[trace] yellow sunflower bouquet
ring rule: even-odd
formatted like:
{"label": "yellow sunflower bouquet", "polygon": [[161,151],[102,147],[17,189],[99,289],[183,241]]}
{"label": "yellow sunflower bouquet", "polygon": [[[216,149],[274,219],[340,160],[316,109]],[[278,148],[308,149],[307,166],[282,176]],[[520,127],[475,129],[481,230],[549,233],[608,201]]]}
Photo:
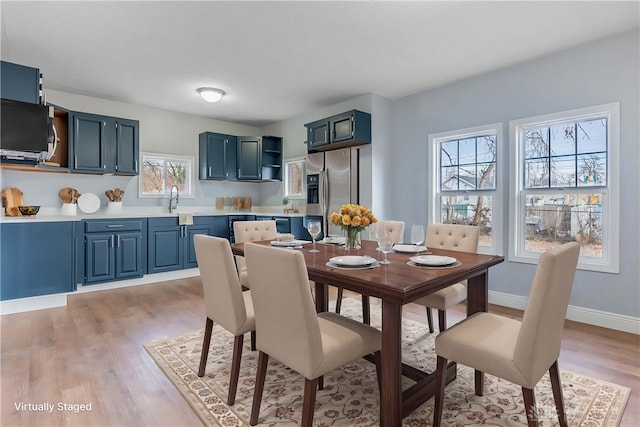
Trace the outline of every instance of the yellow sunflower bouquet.
{"label": "yellow sunflower bouquet", "polygon": [[352,249],[356,249],[358,246],[357,234],[373,223],[377,222],[377,220],[371,211],[357,204],[345,204],[340,208],[339,212],[331,212],[330,219],[332,224],[340,226],[346,233],[345,247],[347,250]]}

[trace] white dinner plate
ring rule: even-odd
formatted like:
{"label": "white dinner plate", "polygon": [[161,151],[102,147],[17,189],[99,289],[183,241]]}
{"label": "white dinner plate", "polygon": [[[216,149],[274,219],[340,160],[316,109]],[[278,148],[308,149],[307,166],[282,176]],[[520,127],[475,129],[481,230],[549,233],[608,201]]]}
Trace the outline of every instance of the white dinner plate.
{"label": "white dinner plate", "polygon": [[363,270],[375,268],[380,266],[380,265],[377,261],[373,262],[375,263],[358,266],[351,266],[341,265],[335,264],[331,262],[327,262],[325,265],[331,268],[346,270]]}
{"label": "white dinner plate", "polygon": [[299,247],[304,243],[308,243],[305,241],[297,240],[294,240],[290,241],[272,241],[269,243],[273,246],[284,247]]}
{"label": "white dinner plate", "polygon": [[88,214],[94,213],[99,210],[100,206],[100,201],[99,197],[95,194],[91,193],[84,193],[78,198],[77,203],[78,206],[81,211]]}
{"label": "white dinner plate", "polygon": [[409,253],[414,253],[423,252],[427,250],[428,249],[424,246],[410,245],[399,244],[395,244],[392,248],[394,252]]}
{"label": "white dinner plate", "polygon": [[377,262],[375,258],[368,256],[340,256],[336,257],[332,257],[329,261],[333,264],[339,266],[363,266],[370,265]]}
{"label": "white dinner plate", "polygon": [[409,259],[415,263],[420,265],[435,266],[440,266],[449,265],[457,262],[457,259],[452,257],[433,255],[425,255],[421,256],[414,256]]}
{"label": "white dinner plate", "polygon": [[323,242],[329,244],[344,245],[346,240],[347,239],[343,236],[328,236],[323,239]]}

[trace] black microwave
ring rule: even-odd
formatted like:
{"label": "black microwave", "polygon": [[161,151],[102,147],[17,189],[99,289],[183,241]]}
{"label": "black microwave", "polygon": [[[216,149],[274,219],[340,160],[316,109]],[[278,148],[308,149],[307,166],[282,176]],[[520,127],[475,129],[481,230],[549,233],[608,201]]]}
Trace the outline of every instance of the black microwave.
{"label": "black microwave", "polygon": [[50,158],[53,153],[56,140],[55,129],[53,125],[53,109],[47,106],[6,99],[1,99],[0,114],[0,148],[3,154],[7,152],[40,153],[51,153],[46,157]]}

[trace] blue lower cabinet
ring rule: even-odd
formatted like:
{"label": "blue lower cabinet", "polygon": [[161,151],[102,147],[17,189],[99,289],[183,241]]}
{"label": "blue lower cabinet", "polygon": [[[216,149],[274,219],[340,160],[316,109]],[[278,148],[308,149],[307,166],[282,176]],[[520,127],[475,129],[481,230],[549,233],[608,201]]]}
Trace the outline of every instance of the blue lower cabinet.
{"label": "blue lower cabinet", "polygon": [[70,221],[63,222],[3,223],[0,226],[0,299],[4,300],[75,291],[76,287],[74,266],[75,232],[74,222]]}
{"label": "blue lower cabinet", "polygon": [[129,219],[109,221],[99,220],[85,221],[85,268],[84,283],[88,284],[142,277],[145,271],[144,264],[146,249],[145,245],[146,225],[146,219]]}
{"label": "blue lower cabinet", "polygon": [[197,267],[197,261],[194,247],[193,238],[196,234],[214,235],[227,238],[227,217],[201,216],[195,216],[192,225],[179,225],[177,217],[149,218],[148,239],[148,273],[156,273]]}

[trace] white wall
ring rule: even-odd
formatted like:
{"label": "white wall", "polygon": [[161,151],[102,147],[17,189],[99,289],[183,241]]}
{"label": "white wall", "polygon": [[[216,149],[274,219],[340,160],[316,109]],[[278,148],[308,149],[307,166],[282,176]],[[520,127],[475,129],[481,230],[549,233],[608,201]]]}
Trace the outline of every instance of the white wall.
{"label": "white wall", "polygon": [[[396,173],[388,175],[393,189],[385,203],[391,206],[393,215],[408,222],[426,223],[427,195],[426,187],[430,172],[427,166],[427,138],[429,134],[500,122],[504,124],[504,135],[508,138],[508,122],[515,119],[619,101],[621,110],[621,209],[620,274],[577,271],[570,304],[581,309],[631,316],[637,320],[640,315],[640,216],[638,167],[640,163],[639,136],[640,50],[639,33],[635,31],[568,50],[485,75],[409,96],[392,103],[392,114],[394,154],[389,165]],[[507,261],[490,271],[490,289],[495,292],[527,297],[535,266]],[[508,218],[508,171],[499,171],[499,188],[504,198],[504,218]],[[509,253],[508,223],[502,224],[504,236],[504,252]],[[503,155],[509,159],[509,142]]]}

